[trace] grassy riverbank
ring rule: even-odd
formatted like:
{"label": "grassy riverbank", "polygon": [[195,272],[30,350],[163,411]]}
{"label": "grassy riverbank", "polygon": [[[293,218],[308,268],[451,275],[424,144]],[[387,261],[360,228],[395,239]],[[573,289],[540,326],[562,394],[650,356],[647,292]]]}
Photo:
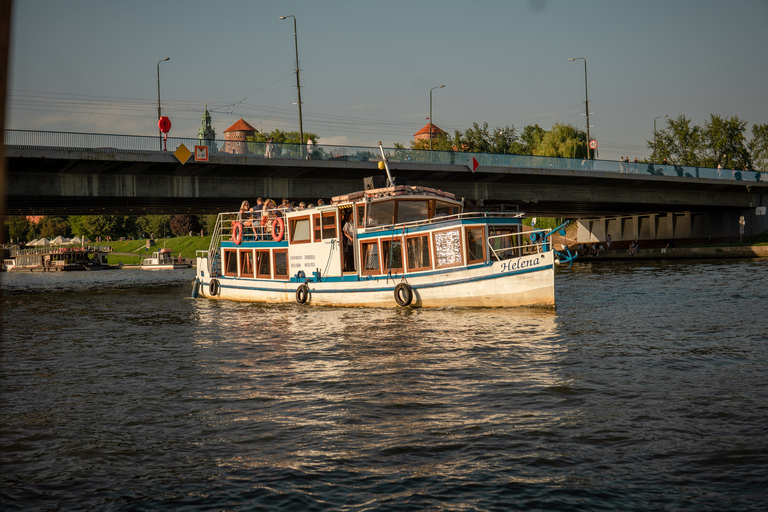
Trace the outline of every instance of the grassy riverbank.
{"label": "grassy riverbank", "polygon": [[107,245],[113,248],[113,252],[109,259],[109,264],[116,264],[121,261],[124,265],[137,265],[141,263],[141,259],[151,255],[151,253],[163,248],[171,249],[175,257],[180,256],[185,259],[194,260],[198,250],[208,250],[211,240],[211,236],[181,236],[183,237],[165,238],[156,239],[153,246],[146,250],[146,239],[134,240],[121,242],[112,241],[95,245]]}

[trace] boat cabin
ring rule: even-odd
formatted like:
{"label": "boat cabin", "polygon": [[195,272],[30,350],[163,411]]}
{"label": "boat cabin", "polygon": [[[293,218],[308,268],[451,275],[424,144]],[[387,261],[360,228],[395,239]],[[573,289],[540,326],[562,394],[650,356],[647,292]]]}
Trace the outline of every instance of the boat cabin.
{"label": "boat cabin", "polygon": [[464,212],[463,204],[453,194],[430,188],[403,185],[362,191],[333,198],[330,205],[287,212],[277,209],[266,212],[220,214],[210,254],[215,255],[209,263],[212,274],[241,278],[320,282],[328,279],[346,281],[390,279],[416,273],[425,274],[483,265],[543,250],[541,246],[523,239],[521,212]]}

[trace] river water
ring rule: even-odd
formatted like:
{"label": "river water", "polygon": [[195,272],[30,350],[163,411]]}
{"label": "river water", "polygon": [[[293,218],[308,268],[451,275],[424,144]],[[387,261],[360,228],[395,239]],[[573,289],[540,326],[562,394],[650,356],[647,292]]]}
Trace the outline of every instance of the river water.
{"label": "river water", "polygon": [[556,275],[558,311],[457,309],[333,309],[292,305],[270,306],[189,298],[193,271],[145,272],[138,270],[57,274],[3,274],[0,424],[1,457],[0,506],[3,510],[179,510],[183,511],[302,510],[767,510],[768,497],[768,260],[693,262],[629,262],[574,265]]}

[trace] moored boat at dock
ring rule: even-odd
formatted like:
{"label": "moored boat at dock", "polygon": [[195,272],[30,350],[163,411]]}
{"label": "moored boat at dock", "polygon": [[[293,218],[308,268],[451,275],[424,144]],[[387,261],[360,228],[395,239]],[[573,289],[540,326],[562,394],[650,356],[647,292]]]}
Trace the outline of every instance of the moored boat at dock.
{"label": "moored boat at dock", "polygon": [[146,270],[169,270],[190,268],[191,265],[179,256],[179,257],[174,258],[171,249],[163,248],[156,252],[153,252],[151,257],[142,259],[141,265],[141,269]]}
{"label": "moored boat at dock", "polygon": [[108,258],[111,248],[107,246],[47,246],[27,248],[21,248],[15,247],[10,249],[10,257],[3,260],[3,268],[7,271],[29,271],[33,272],[70,271],[103,270],[119,268],[108,264]]}
{"label": "moored boat at dock", "polygon": [[556,254],[549,239],[554,230],[524,230],[521,212],[468,211],[453,194],[430,188],[394,184],[387,169],[387,185],[332,198],[330,205],[288,212],[278,209],[261,212],[236,212],[219,214],[209,251],[198,251],[196,279],[193,283],[193,296],[241,301],[342,306],[388,307],[393,305],[421,307],[466,306],[474,307],[555,306],[554,271]]}

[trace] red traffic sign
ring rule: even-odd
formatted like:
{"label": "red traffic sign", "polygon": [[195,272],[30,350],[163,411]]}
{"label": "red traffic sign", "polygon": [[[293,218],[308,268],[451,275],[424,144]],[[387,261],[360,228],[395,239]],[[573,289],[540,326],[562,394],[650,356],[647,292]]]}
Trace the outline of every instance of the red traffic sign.
{"label": "red traffic sign", "polygon": [[469,166],[472,172],[474,173],[479,166],[479,163],[473,155],[471,162]]}
{"label": "red traffic sign", "polygon": [[158,126],[162,134],[163,133],[167,133],[170,131],[171,127],[171,122],[169,118],[165,116],[161,116],[158,122]]}
{"label": "red traffic sign", "polygon": [[598,142],[594,139],[589,142],[589,148],[592,149],[597,149],[598,145]]}

